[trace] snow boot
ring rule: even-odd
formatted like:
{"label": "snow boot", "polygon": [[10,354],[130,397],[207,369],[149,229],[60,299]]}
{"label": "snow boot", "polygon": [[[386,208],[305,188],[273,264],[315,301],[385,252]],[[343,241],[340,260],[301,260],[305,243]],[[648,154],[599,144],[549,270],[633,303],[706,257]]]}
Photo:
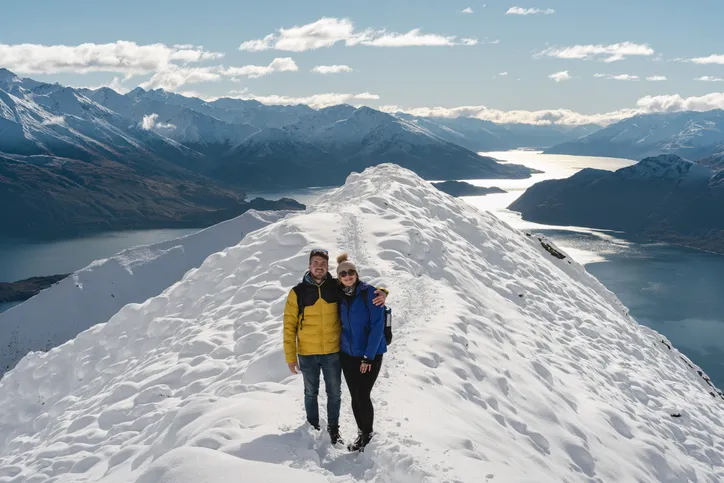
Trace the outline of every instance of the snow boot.
{"label": "snow boot", "polygon": [[359,452],[363,452],[365,448],[372,438],[372,433],[365,433],[359,430],[357,439],[352,443],[348,445],[348,450],[352,452],[358,451]]}
{"label": "snow boot", "polygon": [[343,444],[344,442],[339,432],[339,426],[329,426],[328,428],[328,432],[330,436],[332,446],[338,443]]}

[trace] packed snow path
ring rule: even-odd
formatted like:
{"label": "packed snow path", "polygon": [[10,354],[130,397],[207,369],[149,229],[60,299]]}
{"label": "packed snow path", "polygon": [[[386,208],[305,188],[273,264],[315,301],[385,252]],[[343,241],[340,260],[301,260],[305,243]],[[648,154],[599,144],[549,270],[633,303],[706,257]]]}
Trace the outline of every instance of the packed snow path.
{"label": "packed snow path", "polygon": [[[247,480],[318,482],[374,481],[379,482],[724,482],[724,401],[678,355],[660,342],[663,337],[633,321],[619,301],[577,263],[553,257],[535,237],[526,237],[494,217],[440,192],[411,172],[387,163],[350,176],[345,185],[324,196],[315,206],[248,234],[239,244],[215,254],[157,297],[125,307],[106,323],[97,325],[50,352],[29,354],[0,381],[0,482],[219,482]],[[306,270],[308,250],[316,246],[349,251],[364,280],[392,290],[388,303],[394,309],[395,336],[374,392],[377,435],[363,455],[330,446],[326,433],[316,434],[304,425],[302,378],[288,373],[281,347],[282,313],[287,293]],[[342,433],[348,441],[355,432],[347,392],[343,386]],[[321,390],[321,415],[326,401]]]}

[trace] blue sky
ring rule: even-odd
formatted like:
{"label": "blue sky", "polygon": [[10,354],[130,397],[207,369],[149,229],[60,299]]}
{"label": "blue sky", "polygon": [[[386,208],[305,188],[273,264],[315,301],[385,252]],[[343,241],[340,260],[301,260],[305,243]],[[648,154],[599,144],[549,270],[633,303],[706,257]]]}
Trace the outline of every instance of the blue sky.
{"label": "blue sky", "polygon": [[[108,84],[121,91],[136,87],[161,88],[211,99],[224,96],[255,98],[268,103],[306,103],[319,106],[342,102],[364,104],[388,110],[402,109],[420,114],[471,115],[501,121],[581,123],[591,121],[608,122],[638,112],[724,107],[724,31],[720,26],[724,2],[712,0],[688,2],[668,0],[541,1],[373,0],[265,1],[129,0],[119,3],[82,0],[46,1],[30,15],[21,1],[3,6],[0,21],[0,65],[26,77],[89,88]],[[313,72],[318,66],[334,73]]]}

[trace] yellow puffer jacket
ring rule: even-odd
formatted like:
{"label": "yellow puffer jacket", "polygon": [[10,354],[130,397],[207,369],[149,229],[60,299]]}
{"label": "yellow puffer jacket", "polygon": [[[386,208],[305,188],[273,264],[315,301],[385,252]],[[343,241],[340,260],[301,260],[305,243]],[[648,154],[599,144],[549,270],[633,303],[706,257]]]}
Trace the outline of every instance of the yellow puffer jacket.
{"label": "yellow puffer jacket", "polygon": [[[319,285],[303,282],[289,292],[284,312],[284,334],[283,341],[286,363],[297,362],[297,355],[320,355],[340,352],[341,324],[338,311],[339,289],[338,282],[328,274],[326,279]],[[300,297],[304,300],[304,311],[300,318],[298,310]]]}

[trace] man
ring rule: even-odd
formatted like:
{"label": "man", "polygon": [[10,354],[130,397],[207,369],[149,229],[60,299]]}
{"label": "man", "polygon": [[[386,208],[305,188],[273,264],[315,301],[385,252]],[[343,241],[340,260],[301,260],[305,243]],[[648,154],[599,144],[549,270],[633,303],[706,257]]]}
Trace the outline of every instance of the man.
{"label": "man", "polygon": [[[301,283],[292,288],[288,295],[284,312],[283,342],[286,361],[292,374],[302,373],[304,384],[304,400],[307,420],[315,429],[320,430],[318,403],[317,399],[321,372],[324,378],[327,400],[327,411],[328,431],[332,444],[343,443],[339,434],[339,417],[341,402],[341,374],[340,351],[341,325],[338,310],[338,303],[340,292],[338,281],[329,274],[328,262],[329,258],[328,251],[323,249],[315,249],[310,252],[309,261],[309,269],[305,274]],[[374,305],[384,305],[388,293],[383,290],[375,290]]]}

